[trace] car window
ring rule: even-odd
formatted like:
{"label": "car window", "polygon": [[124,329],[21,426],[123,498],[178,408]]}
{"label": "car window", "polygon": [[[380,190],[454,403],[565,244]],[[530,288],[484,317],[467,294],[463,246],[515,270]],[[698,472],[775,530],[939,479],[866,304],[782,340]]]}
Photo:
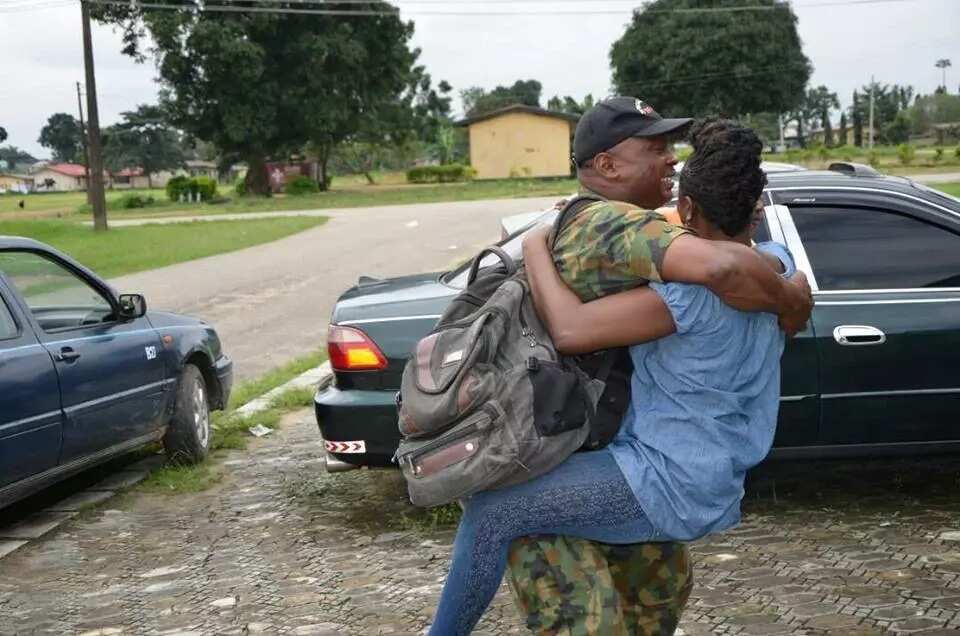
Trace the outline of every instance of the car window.
{"label": "car window", "polygon": [[824,290],[855,290],[960,287],[960,235],[937,225],[906,215],[886,210],[858,208],[791,206],[791,213],[820,288]]}
{"label": "car window", "polygon": [[9,309],[2,298],[0,298],[0,340],[9,339],[17,336],[19,332],[18,327]]}
{"label": "car window", "polygon": [[101,293],[82,278],[62,265],[33,252],[21,251],[0,251],[0,269],[24,299],[40,326],[46,331],[96,324],[113,319],[113,309]]}

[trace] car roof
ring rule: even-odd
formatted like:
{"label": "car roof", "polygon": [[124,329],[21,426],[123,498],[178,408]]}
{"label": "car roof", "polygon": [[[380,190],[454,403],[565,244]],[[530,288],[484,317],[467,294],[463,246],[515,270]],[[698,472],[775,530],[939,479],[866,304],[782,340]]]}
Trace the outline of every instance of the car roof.
{"label": "car roof", "polygon": [[9,248],[19,248],[43,250],[50,250],[49,246],[40,242],[29,238],[14,236],[0,235],[0,249]]}
{"label": "car roof", "polygon": [[918,189],[912,180],[903,177],[884,175],[873,176],[848,174],[835,171],[823,170],[811,170],[807,171],[783,172],[767,173],[768,184],[766,189],[775,189],[785,187],[832,187],[867,188],[916,194]]}

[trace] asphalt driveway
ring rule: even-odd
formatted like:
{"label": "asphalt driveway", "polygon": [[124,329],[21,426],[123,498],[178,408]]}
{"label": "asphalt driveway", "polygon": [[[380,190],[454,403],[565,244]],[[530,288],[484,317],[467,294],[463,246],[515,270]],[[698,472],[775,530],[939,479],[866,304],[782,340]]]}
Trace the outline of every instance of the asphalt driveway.
{"label": "asphalt driveway", "polygon": [[326,212],[332,219],[323,226],[269,244],[110,280],[120,292],[144,292],[151,308],[169,310],[204,317],[217,328],[240,380],[254,377],[290,359],[324,346],[329,315],[338,295],[363,275],[386,277],[445,269],[498,239],[502,216],[538,210],[555,203],[555,197],[359,208]]}

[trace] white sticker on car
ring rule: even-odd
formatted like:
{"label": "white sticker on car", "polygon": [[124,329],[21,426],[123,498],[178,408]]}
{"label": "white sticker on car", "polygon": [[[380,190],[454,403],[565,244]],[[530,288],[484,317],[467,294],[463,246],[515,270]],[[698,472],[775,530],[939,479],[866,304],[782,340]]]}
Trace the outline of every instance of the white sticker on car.
{"label": "white sticker on car", "polygon": [[154,346],[146,346],[145,348],[146,360],[154,360],[157,356],[157,348]]}

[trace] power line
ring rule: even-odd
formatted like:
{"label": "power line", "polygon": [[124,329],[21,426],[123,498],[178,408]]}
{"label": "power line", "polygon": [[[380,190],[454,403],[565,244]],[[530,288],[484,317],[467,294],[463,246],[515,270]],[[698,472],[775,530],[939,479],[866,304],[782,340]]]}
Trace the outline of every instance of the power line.
{"label": "power line", "polygon": [[[360,4],[371,4],[370,0],[257,0],[261,4],[250,6],[241,6],[230,4],[172,4],[170,0],[148,1],[134,0],[136,6],[144,9],[233,13],[261,13],[307,15],[366,16],[396,15],[401,7],[382,3],[390,9],[366,9],[306,8],[308,6],[321,7],[326,6]],[[403,9],[407,14],[431,16],[475,16],[492,17],[515,16],[620,15],[629,9],[611,9],[581,8],[570,10],[531,10],[495,11],[477,10],[466,11],[459,9],[450,10],[418,9]],[[777,3],[769,5],[751,5],[727,7],[680,8],[672,9],[640,9],[644,14],[661,13],[703,14],[779,10],[792,8],[790,4]],[[919,0],[829,0],[815,4],[797,5],[796,9],[902,2],[915,2]],[[95,4],[121,6],[131,6],[130,0],[87,0]],[[428,4],[452,4],[447,0],[398,0],[403,3]],[[513,0],[513,4],[523,4],[528,1],[543,2],[566,2],[575,0]],[[263,6],[272,3],[301,4],[304,8],[285,6]],[[512,0],[488,0],[496,4],[508,4]],[[624,0],[601,0],[619,3]]]}

